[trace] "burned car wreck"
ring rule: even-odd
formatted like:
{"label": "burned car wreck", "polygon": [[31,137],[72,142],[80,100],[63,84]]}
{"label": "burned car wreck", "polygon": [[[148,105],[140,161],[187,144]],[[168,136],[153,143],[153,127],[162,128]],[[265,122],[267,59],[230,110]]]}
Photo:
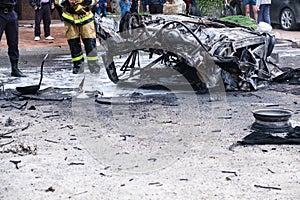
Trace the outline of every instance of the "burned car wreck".
{"label": "burned car wreck", "polygon": [[[127,13],[120,22],[119,31],[114,31],[115,28],[110,25],[104,19],[96,19],[97,23],[97,36],[101,41],[106,51],[102,56],[108,76],[112,82],[117,83],[121,80],[127,80],[138,72],[144,71],[151,68],[157,64],[180,73],[189,83],[195,90],[213,88],[220,84],[220,81],[224,83],[226,90],[256,90],[272,81],[276,77],[284,73],[283,71],[271,61],[271,54],[275,44],[275,37],[269,33],[256,31],[240,25],[215,19],[182,15],[142,15]],[[140,61],[140,54],[147,54],[150,61],[143,66]],[[122,61],[117,61],[122,57],[127,57]],[[160,76],[160,71],[155,74]]]}

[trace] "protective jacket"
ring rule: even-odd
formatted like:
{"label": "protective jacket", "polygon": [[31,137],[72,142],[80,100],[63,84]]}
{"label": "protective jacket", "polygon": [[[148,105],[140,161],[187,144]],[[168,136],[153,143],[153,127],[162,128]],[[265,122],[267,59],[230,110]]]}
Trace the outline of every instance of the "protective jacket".
{"label": "protective jacket", "polygon": [[74,65],[73,69],[73,73],[80,73],[83,65],[84,58],[81,46],[80,37],[84,44],[87,59],[90,71],[97,73],[98,67],[97,63],[98,59],[96,45],[96,31],[94,21],[94,16],[90,8],[97,3],[97,0],[76,0],[72,6],[68,0],[56,0],[56,4],[57,4],[63,7],[63,12],[62,16],[64,21],[66,31],[66,35],[70,49],[71,53],[72,60]]}
{"label": "protective jacket", "polygon": [[65,19],[64,20],[72,24],[79,25],[83,25],[93,21],[93,14],[91,11],[91,6],[96,4],[97,2],[97,0],[79,0],[77,4],[71,5],[68,0],[59,0],[58,5],[62,6],[64,9],[63,15],[61,16]]}

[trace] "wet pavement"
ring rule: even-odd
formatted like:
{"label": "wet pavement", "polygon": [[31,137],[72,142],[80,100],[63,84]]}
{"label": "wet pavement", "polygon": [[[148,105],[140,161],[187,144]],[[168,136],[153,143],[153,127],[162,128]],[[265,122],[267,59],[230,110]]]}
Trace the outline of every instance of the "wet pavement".
{"label": "wet pavement", "polygon": [[[100,61],[101,67],[100,75],[92,75],[85,66],[85,74],[77,75],[72,74],[72,64],[68,45],[65,37],[64,26],[63,22],[59,20],[52,20],[51,29],[51,35],[56,39],[52,40],[45,40],[43,36],[42,36],[40,41],[34,41],[34,21],[19,21],[19,29],[20,69],[26,73],[29,77],[19,78],[9,77],[10,69],[7,54],[7,48],[5,35],[3,35],[0,48],[1,55],[0,68],[0,79],[5,85],[5,89],[13,89],[18,86],[35,85],[38,83],[40,76],[40,69],[41,61],[45,54],[49,54],[49,58],[46,60],[44,68],[44,76],[41,88],[42,90],[48,88],[77,88],[85,76],[85,86],[89,87],[84,89],[89,91],[92,90],[102,91],[105,96],[111,96],[115,92],[117,88],[120,93],[118,95],[126,93],[126,89],[111,83],[106,74],[101,58],[103,51],[99,42],[97,40],[98,53]],[[278,63],[283,65],[283,67],[297,67],[296,62],[292,62],[292,60],[299,59],[300,53],[300,48],[293,48],[300,40],[300,34],[296,31],[290,32],[277,29],[274,29],[273,32],[276,36],[277,40],[274,51],[274,56]],[[147,89],[146,93],[152,93]],[[43,29],[41,26],[42,33],[43,35]]]}
{"label": "wet pavement", "polygon": [[[20,27],[21,36],[28,35],[27,39],[20,37],[20,49],[21,53],[20,68],[29,76],[24,78],[11,77],[4,40],[2,40],[0,51],[0,78],[3,82],[5,89],[13,89],[17,86],[34,85],[38,83],[41,62],[45,54],[50,53],[45,65],[42,90],[51,93],[52,89],[59,88],[64,95],[71,96],[77,93],[78,89],[84,90],[89,93],[81,93],[83,100],[55,102],[42,101],[2,101],[1,109],[2,113],[0,120],[5,134],[12,128],[18,128],[11,137],[16,140],[13,144],[37,148],[37,155],[22,154],[2,153],[0,159],[1,171],[0,199],[13,199],[17,198],[30,199],[99,199],[99,195],[103,199],[297,199],[299,195],[299,146],[241,146],[231,150],[229,147],[250,133],[250,126],[254,121],[251,110],[264,107],[284,107],[294,110],[291,122],[298,125],[300,120],[299,96],[291,94],[288,89],[299,89],[299,87],[286,84],[273,85],[269,88],[251,92],[228,92],[226,101],[212,101],[208,95],[178,95],[176,100],[173,95],[160,103],[110,107],[105,105],[98,106],[85,100],[86,95],[90,95],[89,91],[100,90],[107,96],[114,96],[122,87],[111,83],[102,65],[100,75],[92,75],[87,69],[84,74],[74,75],[71,69],[72,63],[65,40],[59,34],[64,34],[62,23],[58,22],[52,29],[55,41],[42,40],[38,42],[33,41],[33,27]],[[288,66],[299,67],[300,48],[291,48],[291,42],[282,41],[276,45],[274,52],[278,57],[279,64]],[[9,117],[14,120],[14,126],[5,127],[3,122]],[[17,103],[25,105],[26,109],[16,109]],[[1,138],[1,145],[12,138]],[[20,165],[13,165],[12,161],[18,161]],[[142,91],[133,90],[137,96]],[[99,47],[99,56],[103,53]],[[13,145],[10,150],[14,150]]]}
{"label": "wet pavement", "polygon": [[[97,41],[98,53],[101,70],[99,75],[91,74],[88,69],[87,64],[85,59],[85,73],[77,75],[72,74],[72,63],[68,45],[65,37],[64,26],[63,22],[54,19],[51,26],[51,34],[55,39],[50,41],[46,40],[41,37],[41,41],[33,41],[33,31],[34,33],[33,21],[19,21],[19,43],[20,55],[19,68],[28,76],[23,78],[10,77],[10,66],[9,61],[7,55],[6,39],[4,34],[1,42],[0,55],[0,79],[4,84],[6,89],[15,89],[16,87],[20,87],[38,84],[40,77],[40,70],[41,62],[45,54],[49,54],[49,58],[45,61],[44,70],[44,74],[42,84],[40,90],[46,90],[50,88],[55,88],[66,89],[64,88],[74,89],[78,88],[82,80],[85,79],[84,86],[84,91],[100,91],[103,97],[119,96],[128,93],[130,93],[135,89],[130,87],[113,84],[108,78],[101,58],[102,50],[99,41]],[[145,93],[152,95],[153,91],[140,89],[139,91]],[[78,94],[74,91],[69,91],[67,92],[70,96]],[[120,62],[124,62],[126,58],[124,57],[119,60]],[[161,91],[158,93],[165,93],[165,91]]]}

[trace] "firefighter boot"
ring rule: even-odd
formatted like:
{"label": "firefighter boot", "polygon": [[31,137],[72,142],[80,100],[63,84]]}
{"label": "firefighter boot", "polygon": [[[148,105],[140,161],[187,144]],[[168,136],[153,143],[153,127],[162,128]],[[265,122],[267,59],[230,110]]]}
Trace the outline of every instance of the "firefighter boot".
{"label": "firefighter boot", "polygon": [[99,74],[100,70],[100,65],[96,62],[98,61],[88,61],[88,67],[91,73],[98,74]]}
{"label": "firefighter boot", "polygon": [[83,64],[84,64],[83,60],[78,60],[80,61],[74,61],[73,64],[73,74],[77,74],[82,73],[84,72],[84,68]]}
{"label": "firefighter boot", "polygon": [[18,62],[11,62],[11,76],[16,77],[26,77],[26,75],[25,75],[19,70],[18,66]]}
{"label": "firefighter boot", "polygon": [[88,66],[91,73],[93,73],[98,74],[100,71],[100,67],[98,63],[98,58],[96,44],[96,38],[84,38],[83,41],[85,48],[85,49],[87,56]]}
{"label": "firefighter boot", "polygon": [[73,74],[75,74],[82,73],[84,70],[83,66],[84,62],[83,62],[84,60],[81,45],[79,36],[78,38],[68,39],[68,43],[70,48],[72,60],[73,62]]}

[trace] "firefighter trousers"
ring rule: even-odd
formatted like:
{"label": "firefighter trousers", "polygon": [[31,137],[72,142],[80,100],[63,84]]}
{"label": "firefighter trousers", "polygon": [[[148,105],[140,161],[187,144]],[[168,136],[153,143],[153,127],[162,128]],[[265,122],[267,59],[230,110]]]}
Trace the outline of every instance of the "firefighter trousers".
{"label": "firefighter trousers", "polygon": [[94,63],[98,61],[96,42],[96,32],[95,28],[94,21],[92,21],[86,24],[82,25],[76,25],[65,21],[66,36],[70,48],[72,60],[75,65],[77,62],[81,62],[85,59],[84,58],[81,45],[81,40],[82,40],[86,52],[86,56],[88,63]]}

